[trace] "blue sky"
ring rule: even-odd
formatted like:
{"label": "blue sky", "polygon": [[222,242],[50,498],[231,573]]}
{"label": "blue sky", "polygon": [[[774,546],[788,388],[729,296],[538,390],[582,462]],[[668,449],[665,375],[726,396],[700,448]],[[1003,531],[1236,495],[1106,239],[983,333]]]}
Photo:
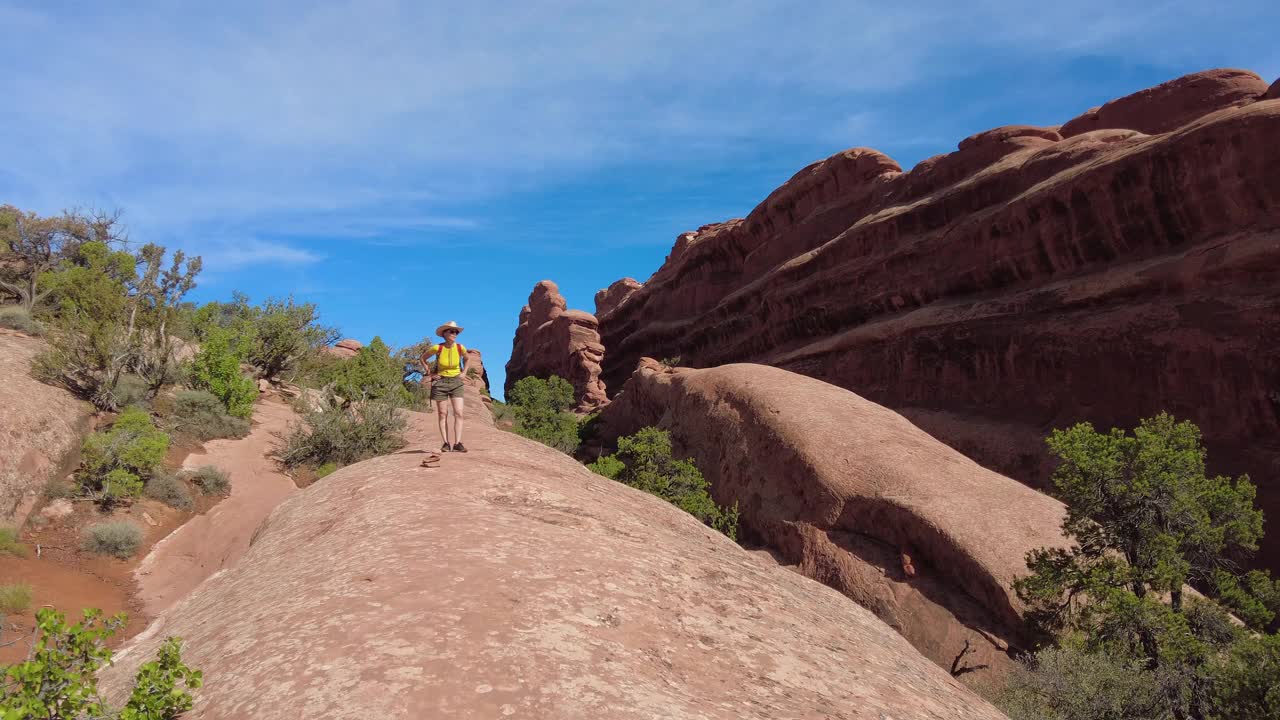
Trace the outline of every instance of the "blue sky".
{"label": "blue sky", "polygon": [[290,294],[319,304],[325,321],[366,342],[376,333],[393,345],[413,343],[448,318],[467,326],[462,341],[480,349],[499,394],[519,311],[537,280],[557,281],[572,307],[593,310],[594,292],[625,275],[643,280],[659,266],[678,233],[745,213],[804,165],[851,146],[871,146],[890,154],[906,169],[975,132],[1004,124],[1059,124],[1093,105],[1189,72],[1215,67],[1246,67],[1271,80],[1280,74],[1280,6],[1271,1],[1199,2],[950,3],[778,2],[512,2],[190,3],[7,3],[0,1],[0,201],[48,213],[71,207],[120,208],[132,237],[203,255],[207,267],[193,300],[225,299],[238,288],[257,300]]}

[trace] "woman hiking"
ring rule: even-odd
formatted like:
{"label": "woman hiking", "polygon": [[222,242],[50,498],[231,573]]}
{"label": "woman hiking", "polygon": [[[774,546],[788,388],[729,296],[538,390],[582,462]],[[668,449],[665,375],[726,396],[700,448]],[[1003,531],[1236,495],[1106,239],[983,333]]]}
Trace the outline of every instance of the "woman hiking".
{"label": "woman hiking", "polygon": [[[427,359],[433,355],[437,357],[434,371],[428,376],[431,383],[430,400],[436,402],[439,429],[442,440],[441,452],[468,452],[462,442],[464,406],[464,387],[462,373],[467,351],[456,339],[463,329],[451,320],[436,328],[436,334],[444,339],[443,343],[427,346],[420,358],[425,374],[431,367]],[[451,403],[453,408],[454,426],[454,442],[450,445],[447,427],[448,408]]]}

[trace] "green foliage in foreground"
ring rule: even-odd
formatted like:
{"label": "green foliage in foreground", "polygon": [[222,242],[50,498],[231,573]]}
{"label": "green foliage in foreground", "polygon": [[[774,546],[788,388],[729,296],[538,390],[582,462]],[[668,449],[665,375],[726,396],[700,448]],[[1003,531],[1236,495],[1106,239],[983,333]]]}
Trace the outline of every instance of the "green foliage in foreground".
{"label": "green foliage in foreground", "polygon": [[677,460],[672,457],[672,448],[669,433],[654,427],[645,427],[634,435],[618,438],[616,454],[602,457],[587,467],[597,473],[657,496],[692,514],[705,524],[736,540],[739,520],[739,512],[736,504],[731,508],[722,508],[709,495],[709,484],[691,459]]}
{"label": "green foliage in foreground", "polygon": [[192,361],[189,382],[194,389],[207,391],[219,399],[231,417],[246,419],[251,416],[254,402],[258,393],[255,381],[250,377],[241,373],[240,366],[241,359],[232,347],[233,337],[226,331],[215,328],[206,334],[200,351]]}
{"label": "green foliage in foreground", "polygon": [[127,616],[120,614],[104,621],[100,610],[86,610],[80,623],[68,625],[60,612],[45,608],[37,612],[38,636],[28,661],[4,668],[0,684],[0,717],[4,720],[78,720],[85,718],[120,720],[171,720],[192,707],[193,699],[188,691],[202,687],[202,672],[182,663],[180,638],[166,637],[155,659],[141,666],[135,676],[134,687],[124,707],[112,710],[98,692],[97,670],[111,662],[113,654],[104,641],[125,624]]}
{"label": "green foliage in foreground", "polygon": [[[1280,605],[1280,590],[1265,572],[1238,573],[1238,561],[1256,549],[1262,534],[1262,513],[1254,507],[1254,488],[1247,478],[1207,477],[1199,429],[1163,414],[1143,421],[1130,436],[1118,429],[1099,434],[1087,422],[1052,434],[1047,443],[1062,462],[1054,474],[1055,488],[1069,510],[1062,529],[1077,542],[1071,549],[1037,549],[1027,555],[1032,574],[1015,582],[1015,589],[1032,610],[1029,617],[1051,642],[1026,660],[1024,668],[1013,676],[1002,702],[1011,718],[1045,720],[1176,719],[1280,718],[1280,640],[1264,631]],[[1183,597],[1187,583],[1208,591],[1217,601]],[[1232,622],[1224,605],[1234,608],[1253,630]]]}

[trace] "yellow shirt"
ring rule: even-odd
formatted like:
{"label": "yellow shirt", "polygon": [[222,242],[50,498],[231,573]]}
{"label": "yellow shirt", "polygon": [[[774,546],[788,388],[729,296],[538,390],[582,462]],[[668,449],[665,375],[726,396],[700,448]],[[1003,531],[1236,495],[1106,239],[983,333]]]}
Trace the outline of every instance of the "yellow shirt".
{"label": "yellow shirt", "polygon": [[456,341],[452,349],[442,344],[433,344],[427,351],[426,355],[437,355],[437,364],[438,374],[443,377],[455,377],[461,374],[461,355],[466,353],[466,348]]}

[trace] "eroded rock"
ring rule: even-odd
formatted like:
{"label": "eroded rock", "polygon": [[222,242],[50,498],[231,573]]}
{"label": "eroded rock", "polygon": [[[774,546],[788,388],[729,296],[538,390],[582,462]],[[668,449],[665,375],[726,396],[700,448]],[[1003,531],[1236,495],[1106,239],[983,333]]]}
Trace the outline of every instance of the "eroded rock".
{"label": "eroded rock", "polygon": [[556,284],[548,279],[536,284],[520,314],[520,320],[514,337],[511,357],[506,366],[505,391],[509,392],[517,381],[526,376],[545,378],[555,375],[565,379],[574,386],[576,411],[591,412],[608,403],[604,385],[599,376],[605,350],[600,341],[596,317],[587,312],[569,309]]}

